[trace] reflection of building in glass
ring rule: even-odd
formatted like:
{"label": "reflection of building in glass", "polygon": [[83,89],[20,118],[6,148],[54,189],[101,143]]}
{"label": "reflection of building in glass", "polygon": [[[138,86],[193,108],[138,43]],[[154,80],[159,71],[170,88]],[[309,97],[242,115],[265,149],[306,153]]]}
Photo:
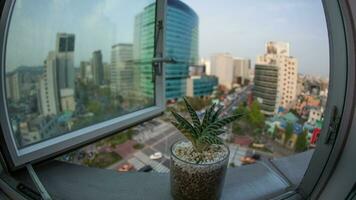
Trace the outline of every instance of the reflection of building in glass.
{"label": "reflection of building in glass", "polygon": [[[62,102],[62,97],[61,95],[64,94],[63,98],[68,99],[68,93],[74,93],[74,80],[75,76],[74,65],[74,34],[58,33],[56,43],[56,51],[50,51],[47,58],[45,61],[45,71],[43,75],[40,80],[39,91],[39,100],[38,102],[41,114],[45,116],[50,115],[56,115],[63,110],[61,102]],[[66,111],[74,111],[75,106],[69,106],[65,107]]]}
{"label": "reflection of building in glass", "polygon": [[6,74],[6,86],[7,98],[16,101],[20,100],[22,98],[27,98],[31,95],[36,93],[35,89],[36,90],[38,79],[42,74],[43,72],[43,67],[38,67],[22,66],[17,68],[13,71]]}
{"label": "reflection of building in glass", "polygon": [[[297,59],[289,55],[289,43],[273,42],[268,42],[266,46],[266,54],[257,57],[256,66],[262,69],[258,70],[255,69],[255,76],[254,83],[259,86],[255,88],[255,94],[257,91],[256,97],[262,98],[264,101],[268,101],[267,99],[263,99],[259,94],[263,94],[265,97],[269,95],[264,88],[272,84],[274,88],[277,83],[277,92],[275,107],[274,111],[276,112],[280,107],[285,108],[290,108],[295,102],[297,94],[297,88],[298,70]],[[268,71],[269,68],[273,69],[277,68],[278,73],[278,77],[270,77],[271,72]]]}
{"label": "reflection of building in glass", "polygon": [[74,64],[74,48],[75,38],[74,34],[60,33],[57,34],[56,45],[56,63],[57,77],[58,85],[59,89],[70,88],[74,89],[74,81],[75,77]]}
{"label": "reflection of building in glass", "polygon": [[112,46],[111,57],[111,91],[116,95],[126,95],[134,89],[135,82],[134,79],[133,59],[133,44],[128,44],[120,43]]}
{"label": "reflection of building in glass", "polygon": [[80,79],[85,83],[92,82],[93,78],[92,67],[90,62],[86,61],[81,61],[80,64]]}
{"label": "reflection of building in glass", "polygon": [[104,84],[104,66],[103,61],[102,54],[100,50],[98,50],[93,52],[92,56],[91,61],[81,61],[80,64],[80,80],[86,83],[90,82],[94,84],[99,86]]}
{"label": "reflection of building in glass", "polygon": [[98,85],[102,85],[104,82],[104,70],[103,63],[102,54],[100,50],[98,50],[93,52],[91,65],[92,67],[93,78],[94,84]]}
{"label": "reflection of building in glass", "polygon": [[59,113],[60,112],[59,93],[59,88],[58,83],[56,78],[57,76],[56,65],[57,61],[56,57],[56,53],[52,51],[48,55],[46,60],[45,61],[44,70],[44,74],[40,80],[39,89],[39,101],[38,101],[41,114],[45,116],[50,115],[55,115]]}
{"label": "reflection of building in glass", "polygon": [[[166,35],[164,43],[165,43],[165,52],[167,57],[172,57],[179,62],[176,64],[166,64],[166,98],[171,99],[180,98],[186,94],[186,83],[189,73],[189,64],[198,64],[198,16],[191,8],[182,2],[177,0],[168,0],[167,9],[166,27],[165,31]],[[140,68],[141,72],[142,87],[146,94],[151,95],[154,91],[152,81],[152,68],[151,61],[153,56],[154,40],[154,21],[155,7],[153,3],[145,8],[143,12],[137,15],[135,19],[134,48],[135,61],[137,58],[141,64]]]}

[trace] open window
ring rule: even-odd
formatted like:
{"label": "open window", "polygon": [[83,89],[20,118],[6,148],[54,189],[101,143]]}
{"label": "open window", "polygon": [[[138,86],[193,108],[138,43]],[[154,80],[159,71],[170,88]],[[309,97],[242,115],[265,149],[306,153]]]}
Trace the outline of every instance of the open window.
{"label": "open window", "polygon": [[131,2],[113,1],[108,2],[92,1],[46,1],[40,2],[19,0],[17,1],[6,1],[1,20],[1,104],[1,127],[2,147],[9,168],[14,168],[51,157],[60,153],[106,136],[158,115],[164,111],[165,103],[164,81],[162,63],[159,58],[163,57],[163,16],[164,1],[144,0]]}
{"label": "open window", "polygon": [[[292,156],[300,135],[295,134],[286,139],[286,129],[303,134],[299,121],[290,127],[288,122],[283,125],[277,120],[296,121],[290,107],[295,101],[296,85],[303,84],[297,77],[299,64],[294,44],[305,45],[306,41],[287,44],[266,40],[260,41],[252,37],[258,33],[267,34],[263,30],[270,28],[274,30],[277,38],[280,27],[294,33],[293,24],[281,17],[272,22],[268,17],[276,14],[289,13],[287,9],[293,9],[297,15],[290,17],[299,22],[301,10],[287,4],[278,8],[263,6],[259,9],[246,10],[250,18],[244,21],[247,28],[238,32],[224,22],[235,24],[237,20],[229,15],[225,21],[218,17],[227,10],[226,5],[216,0],[209,9],[205,6],[208,2],[197,2],[193,0],[180,0],[100,1],[83,0],[69,1],[7,0],[4,4],[0,26],[0,93],[1,151],[9,168],[15,170],[27,164],[54,158],[73,149],[90,144],[84,154],[89,157],[94,151],[91,147],[105,151],[107,144],[100,146],[100,139],[111,140],[107,136],[113,135],[118,140],[111,143],[115,148],[122,144],[121,138],[117,136],[129,137],[130,128],[163,113],[166,105],[180,110],[182,96],[191,96],[194,105],[195,96],[199,97],[195,104],[199,109],[198,115],[203,116],[205,107],[213,102],[227,108],[223,114],[230,114],[240,106],[236,102],[251,100],[254,96],[265,115],[275,121],[251,131],[251,135],[268,133],[270,138],[284,146],[279,152],[290,152],[287,157],[276,161],[264,155],[274,155],[264,143],[264,138],[251,142],[237,134],[240,127],[225,127],[227,131],[224,140],[232,143],[229,176],[225,192],[232,197],[246,197],[240,194],[250,195],[245,186],[249,183],[259,185],[250,197],[260,193],[272,198],[281,194],[281,198],[297,195],[307,198],[317,198],[323,190],[335,167],[349,133],[355,103],[354,36],[351,26],[352,20],[347,0],[325,0],[318,2],[324,20],[325,13],[328,33],[330,61],[323,57],[324,63],[330,64],[329,83],[323,88],[330,92],[323,95],[323,109],[308,110],[308,117],[303,122],[321,126],[309,131],[314,149],[300,156]],[[135,138],[138,142],[136,154],[123,162],[147,171],[147,164],[157,164],[149,170],[169,172],[169,146],[182,136],[169,124],[165,114],[161,119],[148,122],[135,128],[141,133]],[[214,50],[220,48],[216,41],[227,44],[233,44],[229,37],[217,37],[214,33],[224,32],[234,37],[242,32],[247,38],[239,41],[247,46],[240,51],[251,51],[252,42],[260,43],[260,56],[256,59],[251,56],[246,59],[223,53],[210,56],[211,60],[199,60],[198,50],[201,33],[199,23],[205,23],[205,41],[211,42]],[[162,186],[159,192],[154,189],[127,195],[151,194],[158,198],[168,194],[169,187],[164,175],[131,173],[121,180],[130,180],[119,186],[130,192],[132,186],[139,178],[147,180],[137,184],[146,188],[146,184]],[[68,171],[75,178],[73,171],[81,167],[55,161],[62,170],[62,174],[43,179],[51,190],[58,191],[49,183]],[[246,35],[257,11],[267,16],[255,21],[264,24]],[[255,165],[239,167],[246,158],[263,160]],[[38,172],[52,175],[55,168],[51,163]],[[113,182],[102,183],[111,186],[118,180],[107,171],[104,177]],[[86,168],[80,175],[97,178],[91,173],[97,169]],[[251,144],[249,153],[240,147],[240,142]],[[320,86],[312,86],[308,89],[320,96]],[[113,165],[113,170],[126,170],[131,166],[125,164],[123,168]],[[201,9],[210,19],[205,21],[199,16]],[[267,184],[271,177],[276,179],[278,184],[271,184]],[[194,9],[196,4],[204,4],[199,11]],[[222,69],[224,64],[228,68],[236,66],[236,70]],[[110,168],[98,161],[99,165],[94,167]],[[218,87],[220,83],[228,84],[228,88]],[[74,160],[82,155],[79,148]],[[323,41],[325,52],[328,48],[327,41]],[[14,176],[21,177],[20,169]],[[245,6],[251,5],[251,1],[245,1]],[[215,95],[214,100],[204,97]],[[147,143],[150,148],[140,149]],[[300,37],[306,37],[307,29]],[[264,151],[262,156],[254,153]],[[231,6],[232,14],[237,9]],[[230,135],[238,137],[232,141]],[[251,74],[251,66],[256,66]],[[274,118],[275,113],[282,117]],[[311,55],[317,51],[309,51]],[[114,164],[120,163],[118,158]]]}

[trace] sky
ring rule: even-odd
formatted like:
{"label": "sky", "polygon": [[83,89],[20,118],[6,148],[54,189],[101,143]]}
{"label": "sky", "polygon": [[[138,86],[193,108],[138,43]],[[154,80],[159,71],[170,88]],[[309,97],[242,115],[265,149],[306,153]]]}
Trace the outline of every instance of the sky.
{"label": "sky", "polygon": [[[264,54],[264,46],[267,41],[282,41],[290,43],[291,55],[298,59],[300,73],[327,76],[329,72],[329,53],[327,28],[321,0],[182,0],[197,12],[199,19],[199,42],[200,56],[208,58],[215,53],[230,53],[234,56],[250,58],[254,64],[256,56]],[[111,46],[120,42],[133,42],[134,18],[146,5],[150,4],[153,0],[62,0],[17,0],[11,22],[7,47],[7,70],[12,70],[21,65],[42,65],[49,51],[55,49],[55,37],[57,32],[67,32],[76,34],[76,43],[75,58],[76,66],[83,60],[89,60],[92,52],[99,49],[103,51],[103,60],[109,63]]]}

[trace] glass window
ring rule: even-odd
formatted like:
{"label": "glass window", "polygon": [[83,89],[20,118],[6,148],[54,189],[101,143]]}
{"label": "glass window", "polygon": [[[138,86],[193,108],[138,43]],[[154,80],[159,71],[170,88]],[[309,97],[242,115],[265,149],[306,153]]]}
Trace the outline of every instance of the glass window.
{"label": "glass window", "polygon": [[75,143],[84,142],[90,138],[101,136],[162,112],[164,104],[161,75],[154,75],[152,60],[158,50],[163,32],[155,38],[156,8],[155,0],[123,1],[96,1],[92,0],[68,1],[31,1],[17,0],[13,8],[7,34],[5,61],[4,87],[6,92],[5,105],[7,112],[9,133],[7,145],[13,145],[16,150],[18,156],[56,144],[62,143],[62,147],[68,147]]}
{"label": "glass window", "polygon": [[[168,111],[174,109],[188,117],[182,101],[182,96],[187,96],[201,117],[203,116],[206,108],[213,103],[226,107],[226,114],[232,114],[240,110],[247,110],[251,115],[249,120],[239,121],[226,128],[226,134],[221,135],[231,149],[230,166],[235,167],[243,165],[240,159],[245,156],[261,155],[262,159],[286,156],[314,148],[323,121],[322,117],[314,123],[308,122],[309,109],[313,107],[324,113],[326,104],[329,72],[328,36],[321,2],[309,1],[298,2],[290,1],[263,2],[259,1],[217,1],[209,0],[202,2],[191,0],[177,1],[167,0],[165,49],[167,57],[175,58],[176,63],[166,64],[166,86],[167,112],[162,116],[141,124],[126,131],[71,153],[61,159],[89,166],[120,170],[131,165],[130,171],[140,170],[144,166],[150,165],[153,171],[164,172],[169,170],[170,145],[183,137],[170,123],[171,117]],[[107,153],[104,149],[115,151],[121,157],[99,166],[98,160],[90,155],[103,156]],[[300,19],[299,9],[306,10],[307,14]],[[246,12],[236,12],[237,6],[246,8]],[[260,119],[257,124],[250,121],[255,117]],[[157,158],[154,153],[161,153],[163,157]],[[270,12],[275,9],[279,9],[284,12]],[[259,108],[252,111],[251,105]],[[319,40],[315,40],[314,35],[318,35]],[[288,69],[295,71],[287,74]],[[292,122],[292,128],[286,126]],[[246,21],[246,17],[252,20]]]}

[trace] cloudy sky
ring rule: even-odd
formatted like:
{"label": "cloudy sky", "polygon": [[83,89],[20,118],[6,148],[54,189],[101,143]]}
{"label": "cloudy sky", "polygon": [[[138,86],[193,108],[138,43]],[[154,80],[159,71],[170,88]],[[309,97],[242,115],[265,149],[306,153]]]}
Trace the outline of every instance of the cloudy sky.
{"label": "cloudy sky", "polygon": [[[322,6],[321,0],[183,0],[196,11],[199,16],[200,26],[200,56],[208,58],[214,53],[227,52],[237,57],[246,57],[254,61],[256,56],[264,53],[264,45],[266,41],[282,41],[289,42],[291,47],[291,55],[298,59],[300,72],[310,74],[328,76],[329,59],[328,50],[328,39],[325,18]],[[102,49],[105,62],[110,61],[110,50],[112,45],[121,42],[132,42],[134,22],[134,16],[153,0],[29,0],[17,0],[10,27],[7,52],[7,69],[11,70],[20,65],[41,65],[50,50],[54,50],[55,44],[55,36],[57,32],[66,32],[75,33],[76,39],[75,61],[77,66],[81,60],[89,60],[93,51]]]}

